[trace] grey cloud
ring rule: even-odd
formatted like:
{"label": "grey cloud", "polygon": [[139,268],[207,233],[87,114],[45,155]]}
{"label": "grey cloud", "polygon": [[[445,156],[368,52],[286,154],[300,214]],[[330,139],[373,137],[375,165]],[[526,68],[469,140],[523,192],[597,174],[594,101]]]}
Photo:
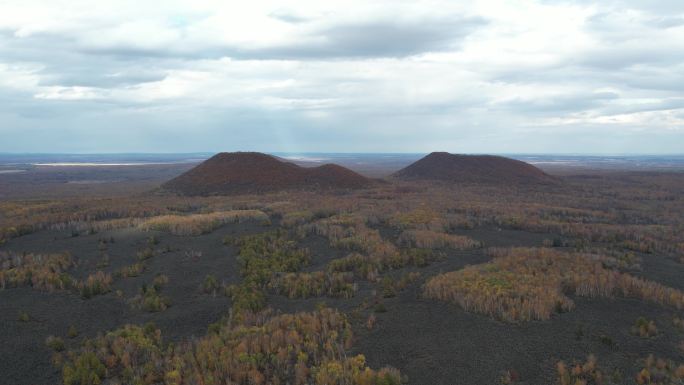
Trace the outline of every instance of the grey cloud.
{"label": "grey cloud", "polygon": [[305,22],[311,20],[310,18],[302,17],[291,11],[283,9],[279,9],[274,11],[269,14],[269,16],[275,19],[289,23],[297,24]]}
{"label": "grey cloud", "polygon": [[[680,0],[658,0],[654,1],[642,0],[600,0],[599,4],[604,7],[620,10],[629,9],[634,9],[648,12],[661,14],[684,13],[684,3]],[[560,4],[568,4],[593,5],[597,4],[597,0],[542,0],[543,3],[551,5]]]}
{"label": "grey cloud", "polygon": [[51,79],[40,83],[40,85],[71,86],[93,87],[100,88],[113,88],[136,85],[163,80],[167,76],[163,71],[132,68],[104,68],[106,73],[88,66],[78,67],[66,71],[60,72],[59,68],[52,67],[45,69],[55,74]]}
{"label": "grey cloud", "polygon": [[62,86],[69,87],[74,86],[110,89],[121,87],[137,85],[152,82],[161,81],[167,76],[166,71],[158,67],[158,63],[146,65],[142,63],[122,63],[112,62],[98,57],[92,60],[66,61],[47,63],[42,71],[43,77],[38,85],[43,86]]}
{"label": "grey cloud", "polygon": [[661,28],[665,28],[665,29],[669,28],[678,27],[684,25],[684,17],[678,16],[673,17],[669,16],[665,16],[663,17],[659,17],[654,19],[650,21],[650,24],[656,27]]}
{"label": "grey cloud", "polygon": [[94,55],[85,55],[81,53],[72,51],[62,39],[50,36],[40,36],[20,38],[0,34],[0,56],[5,62],[26,63],[39,63],[41,79],[40,86],[76,86],[110,88],[161,80],[165,75],[156,62],[150,62],[144,58],[137,60],[111,60],[111,58]]}
{"label": "grey cloud", "polygon": [[601,112],[606,115],[616,115],[643,112],[666,111],[684,109],[684,98],[670,98],[653,102],[643,103],[635,103],[627,105],[614,105],[604,109]]}
{"label": "grey cloud", "polygon": [[458,48],[462,39],[475,29],[486,24],[482,18],[452,18],[450,19],[414,21],[409,22],[393,21],[379,21],[366,23],[335,25],[316,32],[311,37],[318,37],[316,42],[277,48],[270,51],[276,56],[290,57],[403,57],[431,51],[438,51]]}
{"label": "grey cloud", "polygon": [[619,70],[638,65],[675,64],[684,59],[684,51],[680,51],[669,47],[658,47],[657,42],[650,46],[610,47],[603,47],[582,53],[574,60],[572,64],[598,68],[605,70]]}
{"label": "grey cloud", "polygon": [[84,46],[69,36],[36,36],[13,41],[14,52],[22,52],[21,46],[31,45],[75,51],[96,56],[109,56],[122,60],[178,58],[189,60],[229,57],[237,59],[250,59],[269,60],[290,59],[299,60],[316,59],[404,57],[428,52],[458,49],[464,37],[488,23],[482,18],[458,16],[438,19],[410,20],[387,20],[331,25],[312,29],[305,33],[299,41],[284,45],[251,49],[237,46],[227,46],[195,43],[182,39],[168,47],[140,47],[118,44],[95,46]]}
{"label": "grey cloud", "polygon": [[659,0],[655,1],[633,0],[619,0],[612,3],[617,7],[625,7],[642,10],[654,13],[665,14],[680,13],[684,13],[684,3],[680,0]]}
{"label": "grey cloud", "polygon": [[616,84],[622,84],[628,87],[643,90],[660,91],[684,93],[684,68],[680,65],[675,65],[662,68],[653,68],[641,69],[637,71],[627,71],[620,73],[612,74]]}
{"label": "grey cloud", "polygon": [[621,68],[625,63],[619,63],[614,68],[608,65],[596,66],[588,66],[584,57],[591,54],[578,54],[575,59],[565,62],[541,67],[527,68],[521,68],[514,70],[505,70],[494,73],[491,78],[492,81],[511,84],[525,84],[529,83],[550,84],[588,84],[594,88],[609,87],[619,89],[623,88],[640,91],[684,92],[684,66],[675,60],[671,63],[647,63],[643,65]]}
{"label": "grey cloud", "polygon": [[550,115],[556,115],[584,111],[601,107],[607,102],[619,98],[618,94],[611,92],[595,92],[591,93],[581,93],[565,95],[560,95],[544,98],[540,97],[535,99],[528,100],[516,99],[502,103],[497,103],[493,108],[503,109],[525,114]]}
{"label": "grey cloud", "polygon": [[605,69],[621,69],[640,64],[669,64],[681,62],[684,58],[684,42],[675,40],[665,39],[661,30],[684,24],[684,17],[667,15],[662,14],[639,19],[623,16],[618,17],[609,12],[603,12],[590,17],[585,24],[585,29],[600,43],[600,47],[582,52],[572,60],[574,64]]}

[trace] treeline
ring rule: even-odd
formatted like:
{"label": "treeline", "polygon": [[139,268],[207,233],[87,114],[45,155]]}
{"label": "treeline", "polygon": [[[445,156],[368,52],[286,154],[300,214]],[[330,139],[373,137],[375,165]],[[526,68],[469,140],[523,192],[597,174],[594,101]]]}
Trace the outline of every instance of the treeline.
{"label": "treeline", "polygon": [[145,195],[146,196],[106,198],[76,198],[44,200],[10,201],[0,202],[0,245],[10,239],[44,229],[72,230],[81,232],[88,231],[98,231],[117,228],[136,226],[144,222],[147,218],[165,215],[174,215],[181,216],[238,210],[257,210],[265,207],[265,205],[256,203],[249,197],[231,199],[230,204],[220,197],[195,197],[189,200],[183,197],[169,196]]}
{"label": "treeline", "polygon": [[169,232],[175,235],[185,236],[192,235],[198,235],[208,233],[221,226],[227,223],[238,223],[247,220],[255,220],[268,223],[269,219],[268,215],[259,210],[233,210],[229,211],[221,211],[203,214],[179,215],[165,215],[153,217],[145,220],[140,224],[141,228],[148,231],[151,230]]}
{"label": "treeline", "polygon": [[495,258],[490,262],[439,275],[428,280],[424,288],[424,295],[429,298],[457,303],[466,310],[484,314],[509,322],[549,319],[553,313],[569,311],[574,307],[574,303],[566,294],[588,297],[619,297],[636,298],[680,309],[684,308],[684,292],[607,268],[600,256],[565,252],[547,248],[512,248],[508,249],[490,249],[489,253]]}

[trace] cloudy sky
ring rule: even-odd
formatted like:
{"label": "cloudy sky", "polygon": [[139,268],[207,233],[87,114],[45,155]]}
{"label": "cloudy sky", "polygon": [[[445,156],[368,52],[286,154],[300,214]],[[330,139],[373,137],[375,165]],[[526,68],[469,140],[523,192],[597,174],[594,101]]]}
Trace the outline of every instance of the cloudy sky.
{"label": "cloudy sky", "polygon": [[385,2],[357,1],[288,1],[162,0],[0,0],[0,152],[179,152],[248,150],[302,152],[425,152],[435,150],[472,153],[684,153],[684,0],[603,0],[599,1],[501,0]]}

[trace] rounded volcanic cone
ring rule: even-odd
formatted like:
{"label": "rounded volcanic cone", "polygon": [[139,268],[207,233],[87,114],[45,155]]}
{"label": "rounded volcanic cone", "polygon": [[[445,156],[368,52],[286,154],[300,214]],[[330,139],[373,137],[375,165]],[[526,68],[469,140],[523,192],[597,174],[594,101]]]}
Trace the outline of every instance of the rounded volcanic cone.
{"label": "rounded volcanic cone", "polygon": [[553,182],[556,180],[533,165],[517,160],[500,156],[486,155],[470,155],[452,154],[445,152],[434,152],[393,174],[396,178],[404,180],[438,180],[452,182],[481,183],[546,183]]}
{"label": "rounded volcanic cone", "polygon": [[185,195],[224,195],[258,193],[294,189],[353,189],[366,187],[370,184],[370,180],[348,169],[337,165],[329,164],[311,168],[301,167],[292,163],[281,161],[274,157],[266,154],[255,152],[236,152],[232,153],[220,153],[203,162],[194,168],[162,185],[165,190]]}

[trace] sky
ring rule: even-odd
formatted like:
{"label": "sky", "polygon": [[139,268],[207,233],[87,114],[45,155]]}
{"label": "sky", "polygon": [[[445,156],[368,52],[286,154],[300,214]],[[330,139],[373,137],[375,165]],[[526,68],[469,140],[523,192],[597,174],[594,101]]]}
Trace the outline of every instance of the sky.
{"label": "sky", "polygon": [[684,154],[684,0],[590,0],[560,1],[543,0],[399,1],[304,1],[146,0],[0,0],[0,152],[50,152],[54,153],[254,151],[305,152],[409,152],[629,154]]}

